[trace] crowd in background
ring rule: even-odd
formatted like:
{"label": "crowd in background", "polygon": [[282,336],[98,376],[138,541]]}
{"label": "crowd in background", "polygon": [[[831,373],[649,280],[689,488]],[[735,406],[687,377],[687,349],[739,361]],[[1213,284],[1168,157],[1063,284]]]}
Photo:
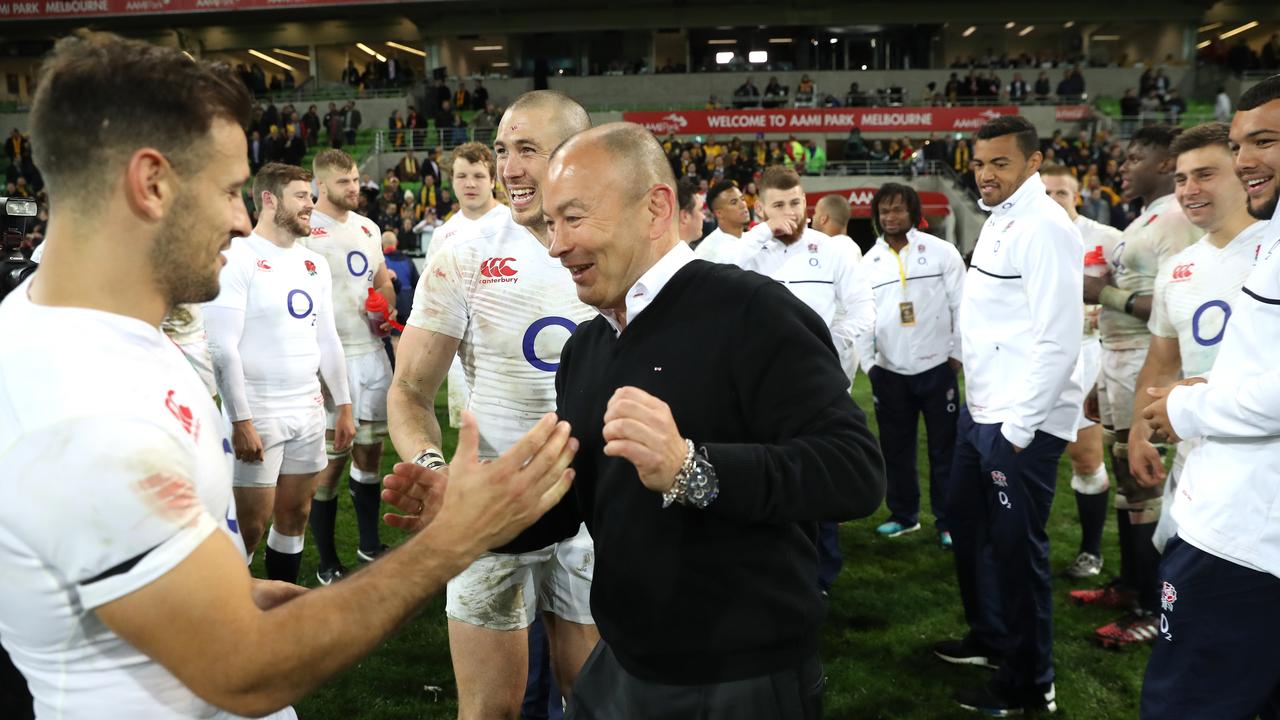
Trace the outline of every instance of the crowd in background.
{"label": "crowd in background", "polygon": [[48,216],[48,200],[43,178],[32,160],[32,145],[29,136],[22,133],[18,128],[13,128],[9,136],[4,139],[4,160],[6,164],[4,180],[4,191],[1,197],[35,199],[39,208],[37,219],[28,222],[21,244],[22,251],[27,254],[42,242],[45,234]]}

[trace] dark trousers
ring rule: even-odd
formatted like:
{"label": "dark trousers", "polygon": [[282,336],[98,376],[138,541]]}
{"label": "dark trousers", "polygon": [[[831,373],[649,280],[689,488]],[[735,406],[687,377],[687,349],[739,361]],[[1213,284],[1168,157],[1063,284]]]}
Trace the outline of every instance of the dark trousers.
{"label": "dark trousers", "polygon": [[539,613],[528,629],[528,674],[521,715],[523,720],[563,720],[562,698],[550,666],[549,646],[545,626]]}
{"label": "dark trousers", "polygon": [[1000,432],[1000,425],[975,423],[966,408],[961,408],[948,507],[959,586],[967,622],[974,638],[1006,654],[997,679],[1008,687],[1023,688],[1052,682],[1052,610],[1049,544],[1046,527],[1056,485],[1057,466],[1067,441],[1038,431],[1030,445],[1018,454]]}
{"label": "dark trousers", "polygon": [[956,373],[946,362],[916,375],[902,375],[877,366],[870,375],[887,481],[886,503],[892,519],[910,527],[919,520],[920,496],[917,456],[917,434],[919,418],[923,414],[926,429],[929,464],[930,500],[938,531],[947,530],[946,501],[956,439],[959,398]]}
{"label": "dark trousers", "polygon": [[1160,567],[1160,635],[1155,641],[1142,688],[1141,717],[1145,719],[1244,720],[1260,716],[1266,720],[1280,719],[1280,587],[1280,578],[1244,567],[1202,551],[1176,537],[1168,542]]}
{"label": "dark trousers", "polygon": [[0,717],[9,720],[23,720],[34,718],[33,698],[30,693],[24,676],[18,671],[5,651],[0,648]]}
{"label": "dark trousers", "polygon": [[589,657],[575,683],[566,720],[819,720],[822,716],[823,668],[816,655],[799,667],[750,679],[705,685],[668,685],[641,680],[627,672],[619,663],[607,643],[600,641]]}
{"label": "dark trousers", "polygon": [[843,557],[839,544],[839,524],[831,521],[819,521],[818,526],[818,553],[819,573],[818,580],[819,588],[824,592],[829,591],[843,566]]}

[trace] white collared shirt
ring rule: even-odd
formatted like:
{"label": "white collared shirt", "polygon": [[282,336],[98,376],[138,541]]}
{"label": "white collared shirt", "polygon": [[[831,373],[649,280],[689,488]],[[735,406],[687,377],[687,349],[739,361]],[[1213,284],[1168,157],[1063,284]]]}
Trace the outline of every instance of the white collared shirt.
{"label": "white collared shirt", "polygon": [[[648,307],[676,273],[686,265],[698,258],[686,243],[678,242],[672,248],[640,277],[627,293],[625,303],[625,325],[630,325],[643,310]],[[601,309],[600,313],[614,329],[617,336],[625,329],[617,320],[613,311]]]}
{"label": "white collared shirt", "polygon": [[759,242],[751,239],[745,234],[740,237],[736,237],[717,227],[702,240],[694,252],[696,258],[706,260],[710,262],[740,265],[759,248]]}
{"label": "white collared shirt", "polygon": [[[862,365],[865,371],[876,365],[901,375],[915,375],[940,365],[949,358],[962,359],[957,321],[964,284],[965,267],[958,250],[950,243],[912,228],[908,233],[906,246],[897,254],[882,236],[865,256],[860,266],[863,277],[874,295],[876,304],[876,328],[861,347]],[[915,324],[904,325],[901,303],[911,302]]]}
{"label": "white collared shirt", "polygon": [[1001,424],[1001,433],[1016,447],[1027,448],[1038,430],[1073,442],[1084,391],[1073,375],[1080,352],[1083,321],[1083,246],[1080,233],[1064,210],[1048,197],[1038,174],[1034,174],[997,208],[980,207],[993,211],[983,226],[965,281],[959,320],[966,379],[966,402],[976,423]]}
{"label": "white collared shirt", "polygon": [[868,284],[861,280],[857,247],[851,240],[839,240],[807,227],[800,238],[788,245],[772,237],[756,252],[740,264],[743,269],[754,271],[780,282],[821,317],[829,329],[846,374],[851,378],[855,375],[859,364],[859,347],[865,344],[864,338],[874,333],[876,322],[875,299]]}

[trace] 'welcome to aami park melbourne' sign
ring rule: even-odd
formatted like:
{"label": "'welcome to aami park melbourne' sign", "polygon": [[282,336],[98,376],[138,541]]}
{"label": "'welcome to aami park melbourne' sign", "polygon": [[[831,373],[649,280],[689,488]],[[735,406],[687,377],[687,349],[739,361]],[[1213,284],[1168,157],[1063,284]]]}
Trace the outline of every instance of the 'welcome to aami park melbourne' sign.
{"label": "'welcome to aami park melbourne' sign", "polygon": [[643,125],[658,135],[675,134],[691,135],[724,134],[846,132],[855,127],[865,132],[956,132],[973,131],[992,118],[1019,113],[1015,106],[996,106],[992,107],[912,107],[862,108],[701,110],[657,112],[625,112],[622,119]]}

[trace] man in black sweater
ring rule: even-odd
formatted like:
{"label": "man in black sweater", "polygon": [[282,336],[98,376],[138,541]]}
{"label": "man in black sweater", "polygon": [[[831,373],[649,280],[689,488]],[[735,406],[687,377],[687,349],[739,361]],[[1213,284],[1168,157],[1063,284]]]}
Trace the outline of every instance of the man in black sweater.
{"label": "man in black sweater", "polygon": [[580,325],[562,352],[557,378],[557,406],[582,445],[576,464],[576,495],[598,551],[591,608],[603,638],[576,682],[569,717],[650,720],[673,718],[820,718],[823,675],[817,652],[825,604],[813,580],[817,573],[816,526],[818,520],[844,521],[870,515],[884,498],[883,460],[856,404],[823,321],[783,286],[759,275],[698,260],[679,238],[676,183],[659,143],[639,125],[615,123],[579,134],[556,150],[550,162],[544,205],[552,237],[551,252],[571,273],[582,301],[599,309],[601,315]]}

